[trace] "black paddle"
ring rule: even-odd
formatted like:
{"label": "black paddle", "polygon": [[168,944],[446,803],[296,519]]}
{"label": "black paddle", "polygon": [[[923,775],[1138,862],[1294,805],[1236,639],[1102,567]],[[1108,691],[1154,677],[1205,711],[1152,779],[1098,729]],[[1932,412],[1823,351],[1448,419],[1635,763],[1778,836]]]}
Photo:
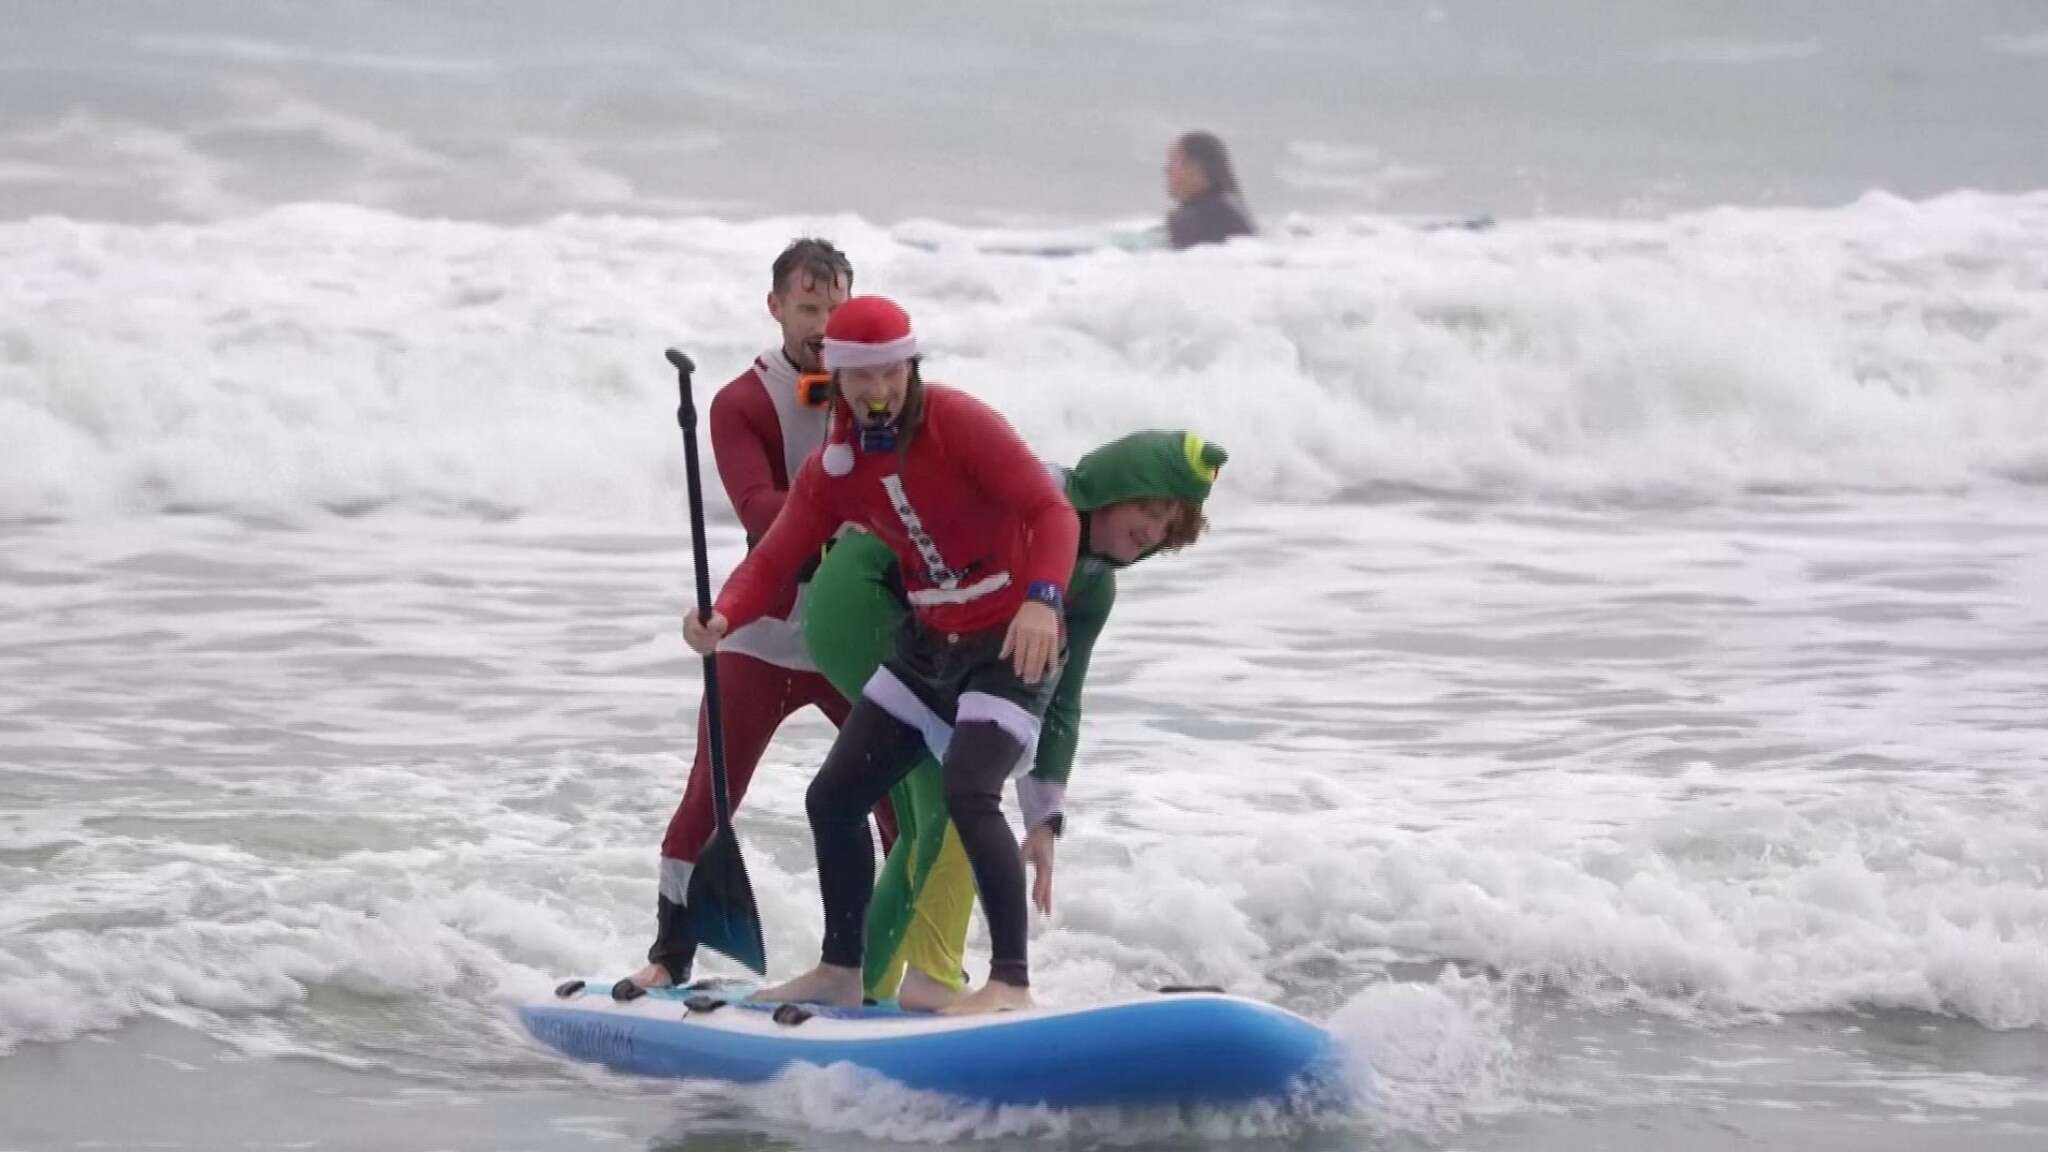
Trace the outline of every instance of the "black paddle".
{"label": "black paddle", "polygon": [[[720,952],[760,975],[766,975],[765,948],[759,914],[733,825],[727,780],[715,657],[703,657],[704,702],[716,824],[699,856],[688,886],[687,907],[692,932],[699,945]],[[697,417],[692,395],[693,361],[672,347],[665,354],[678,373],[679,405],[677,414],[684,438],[688,497],[693,546],[697,608],[700,621],[708,621],[712,614],[704,515],[696,432]]]}

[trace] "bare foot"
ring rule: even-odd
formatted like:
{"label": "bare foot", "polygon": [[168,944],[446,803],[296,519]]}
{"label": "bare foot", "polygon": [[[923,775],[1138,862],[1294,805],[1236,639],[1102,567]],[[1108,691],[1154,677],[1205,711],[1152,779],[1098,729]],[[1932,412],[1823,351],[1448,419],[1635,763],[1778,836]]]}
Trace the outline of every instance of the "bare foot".
{"label": "bare foot", "polygon": [[898,991],[898,1002],[903,1009],[915,1011],[941,1011],[961,999],[962,992],[944,985],[914,966],[907,966]]}
{"label": "bare foot", "polygon": [[674,983],[666,968],[662,964],[651,963],[628,978],[634,984],[643,989],[650,989],[670,987]]}
{"label": "bare foot", "polygon": [[821,964],[808,972],[783,984],[757,991],[747,998],[752,1001],[795,1002],[843,1007],[859,1007],[863,1001],[862,975],[859,967],[844,967]]}
{"label": "bare foot", "polygon": [[955,1001],[939,1011],[946,1015],[968,1015],[995,1012],[1029,1010],[1034,1006],[1029,988],[991,980],[979,989]]}

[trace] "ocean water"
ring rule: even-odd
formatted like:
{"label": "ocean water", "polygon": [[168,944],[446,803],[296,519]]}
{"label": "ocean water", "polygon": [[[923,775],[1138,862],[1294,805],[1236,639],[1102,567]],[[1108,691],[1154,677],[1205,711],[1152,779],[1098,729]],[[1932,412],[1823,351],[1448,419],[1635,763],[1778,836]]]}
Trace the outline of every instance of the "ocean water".
{"label": "ocean water", "polygon": [[[1574,5],[1064,5],[962,23],[932,7],[643,7],[99,5],[0,6],[0,681],[0,1148],[745,1149],[927,1146],[1223,1149],[2042,1148],[2048,1130],[2048,196],[2043,18],[2026,4]],[[752,1090],[642,1082],[563,1062],[524,1039],[509,1008],[565,976],[623,973],[646,947],[659,836],[686,774],[699,681],[678,633],[690,562],[667,345],[688,349],[713,387],[773,339],[760,301],[773,252],[803,233],[828,234],[917,317],[932,374],[994,401],[1046,457],[1065,460],[1133,427],[1195,427],[1231,450],[1205,541],[1132,571],[1095,664],[1053,914],[1032,927],[1038,996],[1065,1004],[1177,982],[1219,983],[1320,1019],[1345,1040],[1372,1108],[985,1110],[822,1069]],[[740,820],[778,972],[810,959],[820,930],[802,793],[831,729],[805,716],[773,746]],[[1133,239],[1157,213],[1157,151],[1194,120],[1230,134],[1267,232],[1257,242],[1175,255]],[[713,574],[740,555],[737,524],[713,501]]]}
{"label": "ocean water", "polygon": [[977,7],[970,19],[944,0],[884,0],[856,6],[792,0],[726,5],[630,0],[572,8],[536,0],[268,2],[0,0],[0,217],[44,213],[130,220],[235,218],[282,202],[339,201],[421,216],[524,222],[566,212],[756,217],[793,212],[1002,225],[1088,222],[1161,211],[1164,147],[1180,131],[1210,127],[1235,147],[1253,208],[1272,219],[1292,212],[1640,216],[1724,204],[1839,204],[1876,188],[1915,199],[1961,188],[2011,192],[2048,188],[2048,142],[2037,110],[2048,103],[2048,16],[2036,0],[1652,0],[1622,5],[1579,0],[1291,0],[1254,4],[1188,0],[1074,0]]}

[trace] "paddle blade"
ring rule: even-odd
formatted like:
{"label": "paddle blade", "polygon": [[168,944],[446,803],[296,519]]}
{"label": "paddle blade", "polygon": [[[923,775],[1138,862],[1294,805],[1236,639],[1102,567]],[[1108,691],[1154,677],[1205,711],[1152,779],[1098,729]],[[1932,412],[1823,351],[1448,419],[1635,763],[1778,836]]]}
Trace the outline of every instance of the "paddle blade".
{"label": "paddle blade", "polygon": [[717,828],[705,846],[690,877],[687,903],[693,935],[700,946],[719,952],[757,974],[766,976],[765,948],[760,917],[736,839],[727,828]]}

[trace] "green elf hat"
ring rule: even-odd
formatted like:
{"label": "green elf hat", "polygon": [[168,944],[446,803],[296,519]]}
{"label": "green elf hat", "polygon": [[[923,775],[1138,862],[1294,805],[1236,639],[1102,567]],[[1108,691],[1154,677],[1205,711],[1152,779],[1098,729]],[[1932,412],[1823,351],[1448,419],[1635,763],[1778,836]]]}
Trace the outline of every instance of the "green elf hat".
{"label": "green elf hat", "polygon": [[1075,464],[1067,480],[1068,499],[1077,510],[1089,511],[1125,500],[1171,498],[1199,506],[1206,500],[1228,454],[1221,446],[1188,431],[1147,431],[1130,434],[1090,452]]}

